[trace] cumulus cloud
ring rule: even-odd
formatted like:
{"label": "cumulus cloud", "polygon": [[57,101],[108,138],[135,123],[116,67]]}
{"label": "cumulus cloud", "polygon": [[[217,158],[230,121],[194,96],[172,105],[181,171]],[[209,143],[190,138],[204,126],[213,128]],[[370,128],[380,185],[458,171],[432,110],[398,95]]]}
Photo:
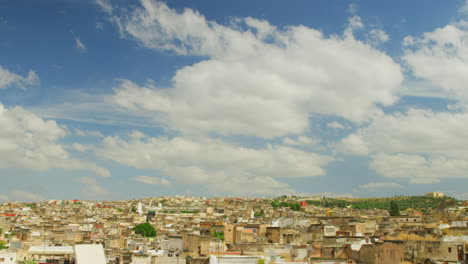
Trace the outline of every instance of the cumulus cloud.
{"label": "cumulus cloud", "polygon": [[441,89],[447,94],[458,99],[459,98],[465,101],[468,99],[468,91],[465,84],[468,83],[468,43],[468,22],[462,20],[461,22],[450,24],[430,32],[424,33],[422,37],[409,36],[405,38],[403,44],[407,47],[403,59],[406,63],[414,76],[427,80]]}
{"label": "cumulus cloud", "polygon": [[374,120],[369,126],[361,129],[347,137],[343,142],[353,142],[353,144],[346,144],[350,151],[356,154],[367,154],[360,149],[365,149],[372,153],[381,151],[391,153],[427,153],[452,157],[468,156],[468,141],[462,139],[468,132],[468,113],[434,112],[430,110],[415,109],[411,109],[405,113],[398,113],[391,115],[382,115]]}
{"label": "cumulus cloud", "polygon": [[468,15],[468,0],[465,0],[465,1],[461,7],[460,6],[459,12],[464,15]]}
{"label": "cumulus cloud", "polygon": [[434,183],[438,182],[443,178],[468,178],[466,172],[468,168],[468,161],[461,159],[447,159],[446,157],[440,156],[431,157],[427,158],[421,155],[399,154],[391,154],[379,153],[374,158],[370,165],[370,167],[383,176],[391,178],[408,178],[411,183],[421,184]]}
{"label": "cumulus cloud", "polygon": [[[344,152],[362,155],[370,155],[372,159],[369,167],[381,175],[390,178],[406,178],[412,183],[435,183],[446,178],[468,178],[466,171],[468,163],[467,155],[468,143],[464,138],[468,130],[468,115],[463,108],[454,112],[434,112],[430,110],[410,109],[406,112],[387,115],[380,114],[376,115],[370,124],[360,129],[342,140],[339,148]],[[419,37],[409,36],[404,39],[403,44],[406,48],[403,59],[414,76],[420,78],[426,90],[416,87],[409,87],[410,93],[412,88],[419,94],[442,94],[459,100],[458,105],[464,106],[468,97],[466,86],[468,78],[468,24],[465,20],[445,26],[426,33]]]}
{"label": "cumulus cloud", "polygon": [[9,109],[0,104],[0,168],[26,169],[44,171],[53,168],[58,168],[74,170],[86,170],[91,171],[102,176],[110,176],[109,171],[92,163],[82,161],[72,158],[69,154],[58,141],[68,133],[64,128],[59,126],[55,121],[49,120],[45,120],[26,110],[20,107],[16,107]]}
{"label": "cumulus cloud", "polygon": [[360,185],[359,188],[368,189],[372,190],[373,189],[392,188],[401,188],[402,186],[403,185],[393,182],[373,182],[364,185]]}
{"label": "cumulus cloud", "polygon": [[[143,46],[152,49],[171,52],[180,55],[203,56],[204,60],[178,70],[174,76],[170,87],[160,87],[154,84],[138,85],[126,79],[115,90],[113,101],[126,109],[142,113],[153,112],[159,122],[174,130],[190,134],[218,133],[224,135],[237,134],[269,138],[302,133],[308,128],[310,115],[315,113],[336,115],[357,122],[366,121],[380,109],[375,105],[390,105],[395,102],[402,77],[400,67],[390,57],[367,44],[357,40],[350,34],[328,37],[316,30],[303,26],[290,26],[278,29],[267,21],[250,18],[237,18],[228,26],[207,20],[199,13],[191,9],[178,12],[169,8],[165,3],[149,0],[143,0],[141,6],[128,13],[116,14],[113,20],[119,27],[123,36],[135,40]],[[349,27],[354,30],[363,26],[358,17],[352,17]]]}
{"label": "cumulus cloud", "polygon": [[287,137],[283,139],[283,144],[287,145],[298,146],[313,146],[317,144],[318,142],[318,140],[316,139],[304,136],[300,136],[296,138],[298,139],[294,139]]}
{"label": "cumulus cloud", "polygon": [[113,7],[109,0],[95,0],[95,2],[104,12],[108,13],[112,13],[113,9]]}
{"label": "cumulus cloud", "polygon": [[406,178],[415,183],[430,183],[437,182],[443,178],[468,178],[466,171],[468,162],[466,158],[468,153],[468,141],[462,140],[468,132],[468,113],[434,112],[429,110],[411,109],[407,112],[390,115],[382,115],[374,120],[369,126],[362,128],[342,140],[339,147],[346,152],[361,155],[371,155],[373,160],[369,166],[383,176],[391,178]]}
{"label": "cumulus cloud", "polygon": [[14,73],[0,66],[0,89],[4,89],[9,87],[12,86],[17,86],[20,88],[24,89],[26,87],[24,86],[33,85],[39,83],[39,78],[37,74],[33,71],[31,69],[28,74],[26,76],[22,76]]}
{"label": "cumulus cloud", "polygon": [[347,34],[351,34],[356,30],[363,29],[364,27],[364,25],[362,21],[360,16],[355,15],[355,16],[349,18],[348,21],[348,27],[346,31]]}
{"label": "cumulus cloud", "polygon": [[68,148],[70,148],[76,151],[80,152],[84,152],[89,151],[94,149],[94,146],[92,145],[82,144],[78,143],[74,143]]}
{"label": "cumulus cloud", "polygon": [[172,184],[167,179],[158,177],[144,176],[137,176],[133,178],[134,180],[135,181],[147,184],[156,185],[162,185],[169,186]]}
{"label": "cumulus cloud", "polygon": [[334,121],[332,122],[328,122],[326,126],[329,128],[338,129],[346,129],[350,128],[338,122]]}
{"label": "cumulus cloud", "polygon": [[388,34],[386,32],[381,29],[373,29],[369,31],[367,38],[368,38],[368,42],[375,46],[379,45],[386,42],[390,40],[390,38]]}
{"label": "cumulus cloud", "polygon": [[[325,173],[323,167],[334,159],[330,157],[303,151],[294,148],[282,146],[269,146],[263,149],[256,149],[244,147],[212,139],[200,139],[196,140],[179,137],[170,139],[148,137],[140,133],[135,133],[127,139],[116,137],[105,137],[102,147],[95,150],[97,156],[115,161],[119,163],[141,169],[150,169],[158,171],[164,176],[183,183],[194,184],[202,184],[212,191],[231,193],[273,193],[279,190],[285,190],[289,188],[287,184],[279,182],[276,178],[296,178],[320,176]],[[259,186],[252,185],[256,182],[263,184]]]}

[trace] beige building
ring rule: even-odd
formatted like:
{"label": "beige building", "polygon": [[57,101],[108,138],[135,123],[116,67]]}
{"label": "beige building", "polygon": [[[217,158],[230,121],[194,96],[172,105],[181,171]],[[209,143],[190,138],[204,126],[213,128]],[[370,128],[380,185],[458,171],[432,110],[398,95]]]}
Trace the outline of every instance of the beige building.
{"label": "beige building", "polygon": [[425,194],[425,196],[437,198],[441,198],[444,197],[444,193],[440,192],[429,192]]}

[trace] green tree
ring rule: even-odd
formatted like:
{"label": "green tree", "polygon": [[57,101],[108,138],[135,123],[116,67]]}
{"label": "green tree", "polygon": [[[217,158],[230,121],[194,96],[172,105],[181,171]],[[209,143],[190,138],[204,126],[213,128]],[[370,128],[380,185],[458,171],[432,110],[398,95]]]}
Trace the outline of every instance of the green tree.
{"label": "green tree", "polygon": [[222,231],[220,232],[216,231],[216,228],[212,228],[211,227],[210,232],[213,238],[217,238],[223,241],[224,241],[225,237],[224,239],[224,232]]}
{"label": "green tree", "polygon": [[290,206],[291,210],[296,211],[300,211],[302,208],[300,204],[298,203],[291,203],[290,205],[289,203],[289,208]]}
{"label": "green tree", "polygon": [[255,212],[254,215],[254,217],[263,217],[264,215],[264,213],[262,212]]}
{"label": "green tree", "polygon": [[275,200],[271,202],[272,207],[275,209],[277,209],[279,207],[279,203],[278,200]]}
{"label": "green tree", "polygon": [[7,241],[0,240],[0,250],[8,248],[6,247]]}
{"label": "green tree", "polygon": [[391,216],[400,216],[400,211],[398,207],[398,205],[395,201],[391,201],[390,204],[390,208],[389,212]]}
{"label": "green tree", "polygon": [[149,223],[143,223],[134,227],[133,229],[137,235],[138,233],[144,237],[155,237],[157,234],[157,232],[155,228]]}
{"label": "green tree", "polygon": [[29,260],[25,260],[20,263],[22,264],[37,264],[37,262],[35,260],[31,259]]}

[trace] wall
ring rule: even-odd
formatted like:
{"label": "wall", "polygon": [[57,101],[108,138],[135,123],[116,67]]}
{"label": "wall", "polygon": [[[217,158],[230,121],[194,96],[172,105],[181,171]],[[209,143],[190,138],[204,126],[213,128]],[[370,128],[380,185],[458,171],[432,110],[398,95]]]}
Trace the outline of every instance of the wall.
{"label": "wall", "polygon": [[368,245],[363,245],[358,253],[358,257],[357,262],[363,264],[400,264],[404,259],[404,248],[402,243],[396,242],[385,242],[383,243],[374,244]]}
{"label": "wall", "polygon": [[213,255],[211,256],[210,257],[210,264],[257,264],[257,260],[259,259],[259,256],[222,256],[218,257]]}
{"label": "wall", "polygon": [[3,262],[0,261],[1,264],[16,264],[17,256],[16,252],[9,252],[5,250],[1,250],[0,253],[0,259],[3,259]]}

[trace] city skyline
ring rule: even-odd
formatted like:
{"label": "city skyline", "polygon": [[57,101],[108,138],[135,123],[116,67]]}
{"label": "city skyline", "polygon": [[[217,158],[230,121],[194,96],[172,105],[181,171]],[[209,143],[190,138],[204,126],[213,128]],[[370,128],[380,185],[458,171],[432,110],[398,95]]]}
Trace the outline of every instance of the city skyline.
{"label": "city skyline", "polygon": [[308,195],[359,197],[377,197],[422,194],[436,190],[460,199],[468,199],[467,185],[468,115],[468,1],[395,1],[380,3],[371,0],[353,1],[296,1],[293,6],[277,1],[175,1],[49,0],[37,2],[20,0],[0,3],[0,48],[0,176],[0,201],[39,201],[49,199],[115,200],[176,195],[197,196],[251,196]]}

